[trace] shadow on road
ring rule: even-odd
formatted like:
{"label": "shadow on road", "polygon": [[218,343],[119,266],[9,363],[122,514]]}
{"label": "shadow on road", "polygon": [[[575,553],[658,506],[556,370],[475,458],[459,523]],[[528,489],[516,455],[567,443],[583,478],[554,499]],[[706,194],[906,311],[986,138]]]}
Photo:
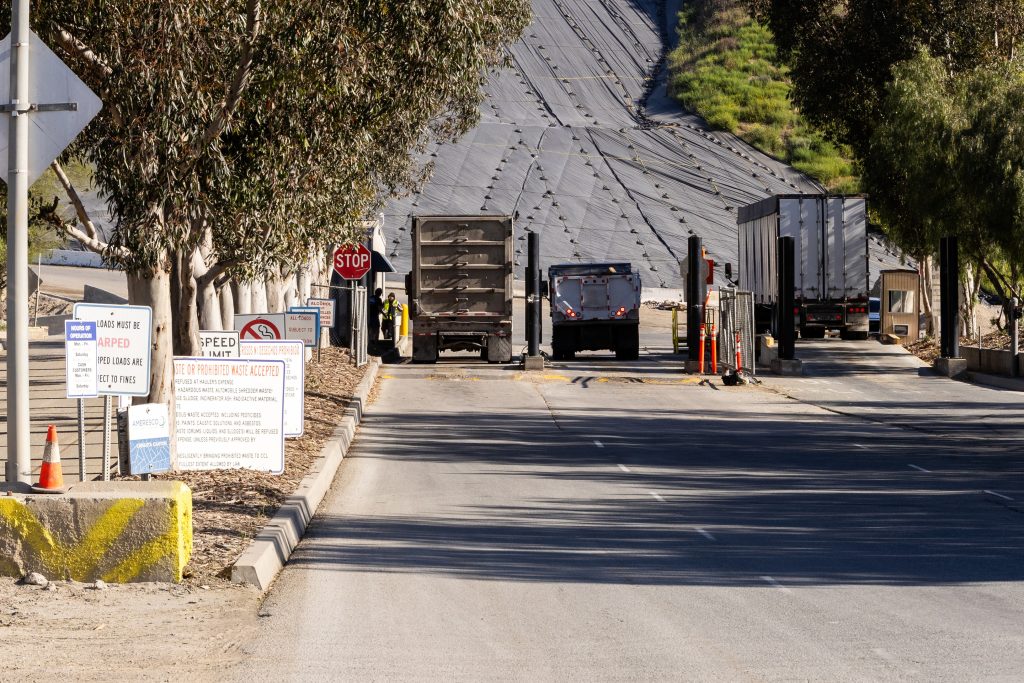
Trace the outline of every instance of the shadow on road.
{"label": "shadow on road", "polygon": [[[1024,481],[1024,458],[999,451],[958,451],[934,442],[923,447],[920,435],[896,432],[873,438],[858,421],[777,415],[766,405],[762,413],[704,412],[699,414],[617,409],[574,410],[557,416],[557,427],[546,412],[503,415],[482,412],[462,414],[457,438],[450,432],[451,414],[374,415],[375,420],[402,422],[401,434],[364,431],[356,457],[452,465],[434,470],[436,477],[508,477],[511,490],[537,491],[511,504],[437,503],[433,494],[418,515],[320,516],[292,563],[340,571],[413,572],[491,580],[721,586],[763,585],[763,575],[794,585],[878,584],[883,585],[925,585],[1021,580],[1024,576],[1024,515],[981,494],[993,479]],[[918,457],[957,456],[970,464],[953,474],[932,473],[926,478],[906,466]],[[553,497],[552,479],[565,485],[554,490],[580,492],[570,497]],[[596,448],[589,437],[599,435],[605,448]]]}

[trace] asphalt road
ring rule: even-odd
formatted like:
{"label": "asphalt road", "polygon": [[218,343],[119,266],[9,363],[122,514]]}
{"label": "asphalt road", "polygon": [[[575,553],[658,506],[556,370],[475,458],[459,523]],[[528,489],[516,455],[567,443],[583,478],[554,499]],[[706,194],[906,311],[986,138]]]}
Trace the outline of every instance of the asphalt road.
{"label": "asphalt road", "polygon": [[971,428],[949,437],[943,431],[890,424],[814,403],[840,400],[828,388],[925,387],[925,394],[900,393],[905,405],[929,403],[920,413],[959,415],[944,398],[973,387],[904,370],[905,360],[865,345],[852,358],[870,357],[858,374],[840,369],[823,354],[808,378],[735,389],[702,386],[670,369],[675,361],[650,348],[640,363],[622,365],[600,359],[557,366],[533,378],[505,368],[451,361],[435,366],[390,366],[353,449],[306,539],[264,602],[259,635],[245,646],[246,663],[231,674],[238,680],[458,679],[463,680],[1019,680],[1024,674],[1024,517],[1021,451],[1005,441],[989,443]]}

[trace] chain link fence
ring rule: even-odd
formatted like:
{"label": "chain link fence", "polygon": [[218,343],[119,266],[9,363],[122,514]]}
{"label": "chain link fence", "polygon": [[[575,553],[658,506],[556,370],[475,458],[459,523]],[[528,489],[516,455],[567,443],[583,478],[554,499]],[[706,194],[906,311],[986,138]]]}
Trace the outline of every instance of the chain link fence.
{"label": "chain link fence", "polygon": [[350,339],[350,352],[352,360],[356,367],[361,367],[368,362],[368,312],[367,308],[368,296],[366,287],[356,286],[352,290],[351,320],[352,324]]}
{"label": "chain link fence", "polygon": [[755,350],[756,338],[754,319],[754,305],[752,293],[733,289],[721,289],[720,294],[720,330],[718,346],[719,364],[726,368],[756,376]]}

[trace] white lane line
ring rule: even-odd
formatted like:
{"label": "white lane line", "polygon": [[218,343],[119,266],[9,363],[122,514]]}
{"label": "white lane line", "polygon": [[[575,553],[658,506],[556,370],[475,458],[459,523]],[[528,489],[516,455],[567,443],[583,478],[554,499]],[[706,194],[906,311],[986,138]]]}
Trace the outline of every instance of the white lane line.
{"label": "white lane line", "polygon": [[921,467],[914,464],[908,464],[909,467],[924,473],[931,473],[931,471],[927,469]]}
{"label": "white lane line", "polygon": [[632,471],[626,466],[622,464],[618,464],[619,469],[624,472],[629,473]]}
{"label": "white lane line", "polygon": [[701,528],[694,529],[701,535],[705,538],[712,541],[716,540],[712,534]]}
{"label": "white lane line", "polygon": [[594,440],[593,443],[599,448],[604,448],[604,446],[601,441],[597,440]]}
{"label": "white lane line", "polygon": [[861,449],[868,450],[868,447],[864,445],[858,444],[854,444],[854,446]]}
{"label": "white lane line", "polygon": [[655,492],[651,491],[650,495],[660,502],[665,502],[665,499],[659,494]]}
{"label": "white lane line", "polygon": [[788,588],[784,586],[777,581],[771,576],[761,576],[760,578],[767,583],[785,593],[791,593],[792,591]]}
{"label": "white lane line", "polygon": [[1009,501],[1013,501],[1014,499],[1008,496],[989,490],[984,490],[984,493],[990,495]]}

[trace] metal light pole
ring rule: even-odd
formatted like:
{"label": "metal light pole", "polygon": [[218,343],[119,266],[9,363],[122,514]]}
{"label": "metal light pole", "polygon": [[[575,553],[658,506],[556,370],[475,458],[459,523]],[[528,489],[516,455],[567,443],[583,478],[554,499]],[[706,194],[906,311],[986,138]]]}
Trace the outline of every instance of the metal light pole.
{"label": "metal light pole", "polygon": [[27,114],[29,107],[29,0],[12,0],[11,35],[9,147],[8,163],[7,266],[8,279],[7,322],[7,403],[8,419],[6,480],[27,482],[31,480],[28,338],[28,144],[29,122]]}

